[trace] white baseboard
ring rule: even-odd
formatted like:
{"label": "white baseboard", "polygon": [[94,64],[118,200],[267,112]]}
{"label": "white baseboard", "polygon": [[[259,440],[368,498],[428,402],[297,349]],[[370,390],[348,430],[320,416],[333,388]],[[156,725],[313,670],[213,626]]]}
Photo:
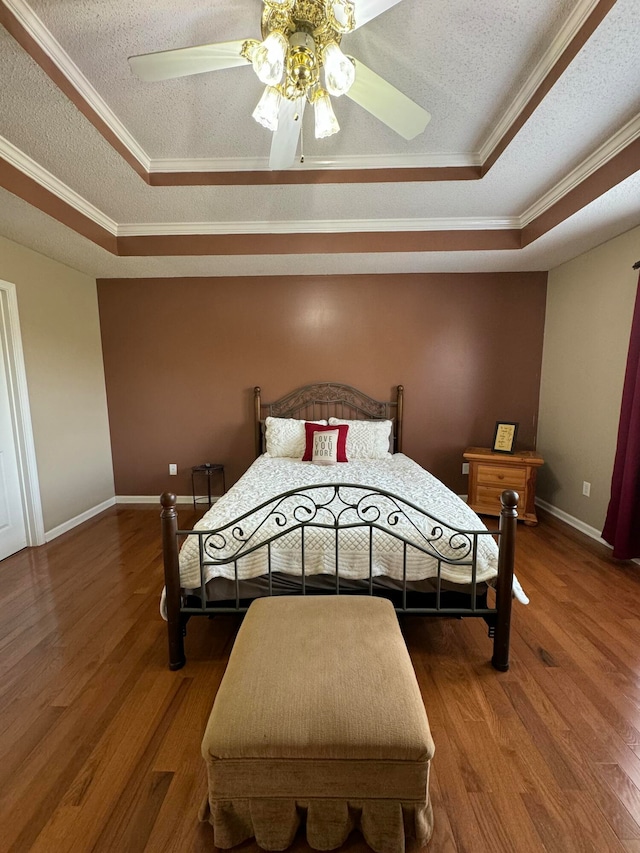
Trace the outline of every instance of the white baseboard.
{"label": "white baseboard", "polygon": [[[599,530],[589,525],[577,518],[554,506],[539,498],[536,498],[535,503],[550,514],[597,541],[612,550],[612,546],[601,537]],[[640,565],[640,559],[635,559],[631,561]]]}
{"label": "white baseboard", "polygon": [[609,544],[600,536],[600,531],[577,518],[554,506],[539,498],[536,498],[535,503],[550,514],[556,517],[583,533],[594,539],[600,543],[605,545]]}
{"label": "white baseboard", "polygon": [[112,506],[116,503],[116,497],[107,500],[87,510],[75,517],[63,523],[48,531],[45,531],[45,542],[49,542],[102,512]]}
{"label": "white baseboard", "polygon": [[[92,518],[107,509],[117,504],[151,504],[160,507],[160,500],[158,495],[144,496],[126,496],[114,496],[67,521],[44,533],[44,541],[49,542]],[[194,504],[192,495],[177,496],[177,504]],[[212,496],[212,503],[216,502],[219,496]],[[202,501],[207,501],[207,495],[199,497]]]}

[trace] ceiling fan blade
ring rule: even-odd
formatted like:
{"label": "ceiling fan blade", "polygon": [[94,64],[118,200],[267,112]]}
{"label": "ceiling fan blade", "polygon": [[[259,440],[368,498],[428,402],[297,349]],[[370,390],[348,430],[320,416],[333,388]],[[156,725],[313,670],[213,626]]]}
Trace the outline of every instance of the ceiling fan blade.
{"label": "ceiling fan blade", "polygon": [[355,20],[354,30],[365,24],[369,21],[381,14],[401,1],[402,0],[355,0],[355,10],[354,14]]}
{"label": "ceiling fan blade", "polygon": [[239,54],[245,39],[214,44],[208,44],[176,49],[129,57],[129,63],[133,73],[145,82],[153,82],[244,65],[250,62]]}
{"label": "ceiling fan blade", "polygon": [[278,128],[273,134],[269,164],[270,170],[280,170],[287,169],[294,163],[301,131],[305,102],[305,98],[301,97],[293,101],[283,98],[278,118]]}
{"label": "ceiling fan blade", "polygon": [[347,97],[354,101],[408,141],[423,132],[431,118],[429,113],[397,89],[358,60],[354,60],[356,70],[355,81],[346,94]]}

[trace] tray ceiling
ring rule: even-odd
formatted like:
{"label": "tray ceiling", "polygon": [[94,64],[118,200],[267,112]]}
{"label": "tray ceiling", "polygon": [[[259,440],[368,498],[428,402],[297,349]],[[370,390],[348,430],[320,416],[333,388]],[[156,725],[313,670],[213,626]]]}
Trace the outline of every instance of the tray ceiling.
{"label": "tray ceiling", "polygon": [[341,46],[428,110],[433,117],[424,132],[408,143],[348,99],[333,99],[341,131],[328,139],[315,140],[310,116],[303,127],[305,161],[284,173],[267,170],[271,134],[250,117],[263,89],[250,66],[158,83],[142,83],[128,70],[129,55],[202,43],[260,36],[260,0],[213,3],[194,0],[176,14],[174,4],[144,0],[84,0],[70,7],[53,0],[0,0],[0,65],[4,84],[0,89],[0,234],[97,276],[216,275],[548,269],[640,223],[640,66],[636,60],[640,28],[636,0],[543,0],[487,4],[466,0],[404,0],[344,39]]}

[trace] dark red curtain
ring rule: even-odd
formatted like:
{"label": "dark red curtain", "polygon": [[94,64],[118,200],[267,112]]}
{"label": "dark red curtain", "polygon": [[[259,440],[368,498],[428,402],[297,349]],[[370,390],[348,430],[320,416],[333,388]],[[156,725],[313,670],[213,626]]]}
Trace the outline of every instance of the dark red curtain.
{"label": "dark red curtain", "polygon": [[640,278],[632,323],[630,343],[624,384],[616,453],[612,478],[611,496],[604,528],[602,534],[603,538],[613,546],[613,556],[620,559],[630,559],[640,556]]}

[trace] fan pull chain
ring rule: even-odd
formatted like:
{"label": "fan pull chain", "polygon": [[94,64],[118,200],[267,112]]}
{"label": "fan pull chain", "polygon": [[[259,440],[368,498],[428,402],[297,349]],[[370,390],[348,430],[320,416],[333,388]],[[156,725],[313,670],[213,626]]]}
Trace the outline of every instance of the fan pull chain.
{"label": "fan pull chain", "polygon": [[300,164],[304,164],[304,122],[301,122],[300,133]]}

